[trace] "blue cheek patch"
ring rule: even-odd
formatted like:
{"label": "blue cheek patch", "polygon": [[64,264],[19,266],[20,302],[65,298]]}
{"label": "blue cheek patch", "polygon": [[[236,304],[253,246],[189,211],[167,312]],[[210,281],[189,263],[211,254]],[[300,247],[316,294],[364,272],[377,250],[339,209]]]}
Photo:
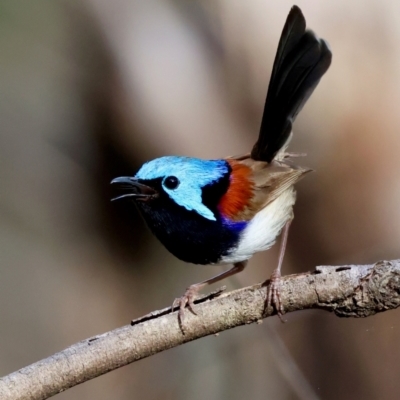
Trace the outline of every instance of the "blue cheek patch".
{"label": "blue cheek patch", "polygon": [[190,211],[192,210],[197,212],[200,215],[207,219],[212,220],[216,220],[214,213],[202,203],[202,192],[201,188],[189,181],[184,183],[182,182],[176,190],[172,190],[165,188],[164,189],[169,195],[176,203]]}
{"label": "blue cheek patch", "polygon": [[134,178],[148,180],[162,178],[169,176],[174,176],[178,179],[180,183],[176,189],[169,189],[163,185],[164,191],[179,205],[190,211],[194,211],[208,220],[216,220],[214,213],[202,203],[202,188],[217,181],[230,171],[229,164],[224,160],[203,160],[195,158],[171,156],[166,156],[148,162],[143,165]]}

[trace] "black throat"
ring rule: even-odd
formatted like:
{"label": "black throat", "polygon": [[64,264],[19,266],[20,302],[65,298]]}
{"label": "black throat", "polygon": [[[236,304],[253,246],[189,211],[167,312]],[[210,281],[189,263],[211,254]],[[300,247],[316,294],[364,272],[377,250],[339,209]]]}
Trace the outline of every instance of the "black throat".
{"label": "black throat", "polygon": [[229,187],[229,173],[216,182],[203,188],[203,203],[214,213],[216,220],[209,220],[200,215],[195,211],[190,211],[175,203],[162,189],[160,179],[143,182],[159,191],[160,195],[157,199],[147,202],[137,202],[138,207],[151,230],[167,249],[178,258],[186,262],[197,264],[209,264],[218,263],[222,257],[227,255],[238,243],[240,232],[224,221],[219,212],[217,206],[221,197]]}

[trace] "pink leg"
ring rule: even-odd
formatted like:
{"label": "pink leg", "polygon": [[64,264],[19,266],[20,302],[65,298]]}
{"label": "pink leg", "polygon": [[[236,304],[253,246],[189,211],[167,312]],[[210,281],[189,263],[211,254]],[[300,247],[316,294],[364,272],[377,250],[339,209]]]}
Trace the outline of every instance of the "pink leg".
{"label": "pink leg", "polygon": [[282,321],[283,309],[281,301],[280,293],[281,285],[281,269],[285,253],[288,235],[290,225],[292,220],[289,220],[285,225],[283,229],[280,247],[278,266],[273,272],[270,279],[266,305],[267,306],[271,305],[275,308],[279,316]]}
{"label": "pink leg", "polygon": [[186,305],[193,314],[197,315],[193,308],[194,303],[194,299],[196,295],[201,289],[210,284],[212,284],[243,271],[247,264],[247,261],[242,261],[244,262],[235,263],[231,269],[202,282],[194,284],[188,287],[185,292],[183,296],[174,300],[172,307],[172,309],[179,305],[178,318],[182,328],[182,323],[184,314],[184,310]]}

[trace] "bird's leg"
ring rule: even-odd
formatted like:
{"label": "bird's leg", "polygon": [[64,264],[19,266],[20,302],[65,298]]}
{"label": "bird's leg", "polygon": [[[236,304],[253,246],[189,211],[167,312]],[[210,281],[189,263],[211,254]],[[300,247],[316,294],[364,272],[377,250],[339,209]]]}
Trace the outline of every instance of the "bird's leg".
{"label": "bird's leg", "polygon": [[[292,219],[289,219],[284,226],[281,238],[279,257],[278,266],[273,272],[269,280],[269,285],[267,297],[266,306],[272,305],[277,311],[279,317],[282,321],[283,309],[280,296],[281,282],[281,269],[286,248],[287,241],[289,229]],[[267,281],[263,283],[267,283]]]}
{"label": "bird's leg", "polygon": [[193,314],[197,315],[193,308],[193,304],[195,296],[200,290],[206,286],[217,282],[240,272],[245,268],[247,264],[247,260],[241,262],[235,263],[232,268],[205,281],[198,283],[192,285],[187,288],[183,296],[174,300],[172,307],[172,310],[179,305],[179,310],[178,317],[181,324],[182,324],[184,312],[186,305]]}

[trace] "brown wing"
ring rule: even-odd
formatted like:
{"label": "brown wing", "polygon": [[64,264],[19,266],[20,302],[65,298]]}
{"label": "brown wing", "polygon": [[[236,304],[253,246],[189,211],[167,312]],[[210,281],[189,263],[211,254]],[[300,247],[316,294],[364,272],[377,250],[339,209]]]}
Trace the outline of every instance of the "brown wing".
{"label": "brown wing", "polygon": [[234,220],[249,221],[259,211],[264,208],[273,201],[285,191],[292,186],[306,174],[313,170],[297,166],[293,166],[288,163],[284,162],[273,161],[269,163],[261,161],[256,161],[247,156],[239,156],[231,159],[245,165],[251,169],[250,177],[253,182],[253,196],[247,207],[246,207],[239,213],[235,215]]}

